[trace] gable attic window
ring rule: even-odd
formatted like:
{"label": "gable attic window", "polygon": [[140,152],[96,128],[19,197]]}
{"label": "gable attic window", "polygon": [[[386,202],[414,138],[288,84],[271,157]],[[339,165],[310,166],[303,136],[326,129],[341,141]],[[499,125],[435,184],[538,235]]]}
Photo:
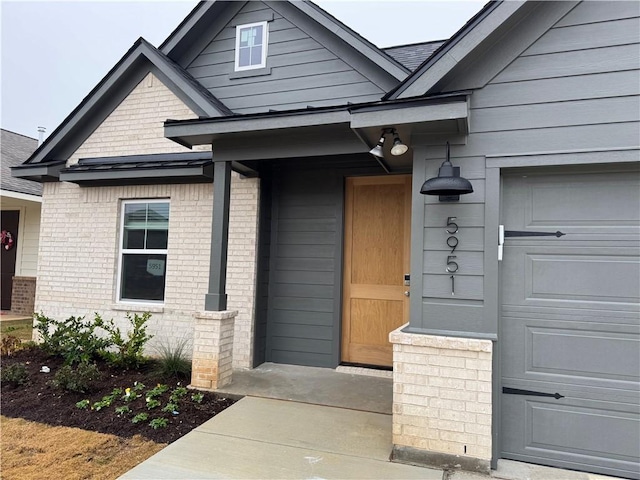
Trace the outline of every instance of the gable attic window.
{"label": "gable attic window", "polygon": [[159,303],[164,302],[168,236],[169,210],[169,200],[132,200],[122,202],[121,237],[119,263],[118,301],[130,302]]}
{"label": "gable attic window", "polygon": [[237,25],[236,30],[235,67],[235,71],[241,71],[262,68],[266,67],[268,28],[268,23],[264,21],[255,23],[242,25]]}

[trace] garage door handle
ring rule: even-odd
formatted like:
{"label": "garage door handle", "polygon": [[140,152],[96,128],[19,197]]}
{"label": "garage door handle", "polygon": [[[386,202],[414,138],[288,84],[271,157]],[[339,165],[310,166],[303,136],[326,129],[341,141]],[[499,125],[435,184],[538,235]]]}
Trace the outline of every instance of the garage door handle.
{"label": "garage door handle", "polygon": [[524,231],[514,231],[504,230],[504,238],[515,237],[526,237],[549,236],[554,236],[558,238],[567,234],[558,231],[554,232],[546,232]]}
{"label": "garage door handle", "polygon": [[539,392],[512,388],[507,387],[503,387],[502,391],[504,394],[521,395],[533,396],[546,397],[551,397],[557,399],[565,398],[564,396],[557,393],[554,394],[550,393]]}

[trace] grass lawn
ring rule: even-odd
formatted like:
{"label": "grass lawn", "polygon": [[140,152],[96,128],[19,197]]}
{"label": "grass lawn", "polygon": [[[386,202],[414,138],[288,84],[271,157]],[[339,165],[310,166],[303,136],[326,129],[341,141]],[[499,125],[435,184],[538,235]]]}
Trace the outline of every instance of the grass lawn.
{"label": "grass lawn", "polygon": [[0,322],[0,339],[5,337],[7,335],[11,335],[16,337],[24,341],[28,341],[32,339],[32,327],[33,319],[28,319],[26,320],[8,321],[4,321]]}
{"label": "grass lawn", "polygon": [[131,438],[126,438],[69,427],[51,426],[16,418],[0,417],[0,427],[3,435],[0,444],[0,470],[4,480],[22,480],[48,478],[55,478],[71,480],[80,479],[114,479],[121,475],[162,449],[165,445],[152,442],[138,435]]}

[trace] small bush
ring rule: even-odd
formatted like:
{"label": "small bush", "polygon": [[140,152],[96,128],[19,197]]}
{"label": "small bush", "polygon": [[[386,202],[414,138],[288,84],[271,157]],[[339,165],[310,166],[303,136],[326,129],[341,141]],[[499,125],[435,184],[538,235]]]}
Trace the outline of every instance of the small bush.
{"label": "small bush", "polygon": [[154,429],[164,428],[166,427],[168,423],[167,419],[163,418],[154,418],[148,425]]}
{"label": "small bush", "polygon": [[158,348],[159,357],[156,360],[154,372],[163,379],[176,379],[185,380],[190,378],[192,366],[191,362],[186,356],[185,351],[187,344],[187,339],[180,341],[175,347],[168,344],[161,344]]}
{"label": "small bush", "polygon": [[20,339],[12,335],[8,335],[1,339],[0,350],[0,354],[3,356],[11,356],[20,349],[22,343]]}
{"label": "small bush", "polygon": [[201,404],[204,398],[204,397],[203,393],[198,392],[191,395],[191,400],[199,404]]}
{"label": "small bush", "polygon": [[57,321],[40,314],[35,314],[36,329],[42,341],[42,349],[53,355],[61,355],[68,366],[77,363],[87,363],[101,356],[113,342],[109,339],[99,336],[95,330],[101,326],[98,315],[94,321],[86,320],[82,317],[71,317],[62,321]]}
{"label": "small bush", "polygon": [[116,326],[113,320],[106,322],[96,312],[95,317],[96,324],[108,332],[110,343],[118,349],[116,353],[108,352],[105,357],[110,363],[123,368],[137,368],[145,362],[143,354],[144,346],[153,336],[146,333],[147,326],[146,324],[151,316],[150,312],[146,312],[141,315],[127,313],[126,316],[133,329],[127,332],[126,339],[119,327]]}
{"label": "small bush", "polygon": [[65,365],[58,369],[53,379],[50,383],[57,388],[69,391],[82,393],[90,391],[93,388],[94,382],[100,378],[100,373],[96,365],[85,362],[81,362],[75,368],[70,365]]}
{"label": "small bush", "polygon": [[3,383],[7,383],[15,386],[19,386],[28,383],[29,376],[28,372],[24,363],[16,363],[2,368],[0,374],[0,381]]}
{"label": "small bush", "polygon": [[75,406],[79,409],[85,409],[85,410],[90,406],[90,402],[87,398],[76,403]]}
{"label": "small bush", "polygon": [[148,414],[143,412],[144,413],[139,413],[133,417],[131,421],[135,424],[146,421],[147,420],[149,415]]}

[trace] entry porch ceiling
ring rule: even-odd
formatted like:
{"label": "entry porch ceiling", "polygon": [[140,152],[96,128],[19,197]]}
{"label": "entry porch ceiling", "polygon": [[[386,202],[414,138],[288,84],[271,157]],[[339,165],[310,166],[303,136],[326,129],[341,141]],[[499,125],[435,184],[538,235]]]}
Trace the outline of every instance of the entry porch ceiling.
{"label": "entry porch ceiling", "polygon": [[456,135],[468,133],[469,108],[468,91],[457,94],[398,101],[290,111],[179,121],[167,120],[164,125],[165,137],[185,146],[212,144],[214,162],[223,161],[243,162],[247,161],[325,156],[367,152],[378,142],[383,128],[395,128],[402,141],[411,148],[405,155],[394,157],[389,152],[393,138],[388,135],[385,142],[385,161],[391,171],[407,170],[411,168],[413,156],[411,146],[412,137],[416,135]]}

